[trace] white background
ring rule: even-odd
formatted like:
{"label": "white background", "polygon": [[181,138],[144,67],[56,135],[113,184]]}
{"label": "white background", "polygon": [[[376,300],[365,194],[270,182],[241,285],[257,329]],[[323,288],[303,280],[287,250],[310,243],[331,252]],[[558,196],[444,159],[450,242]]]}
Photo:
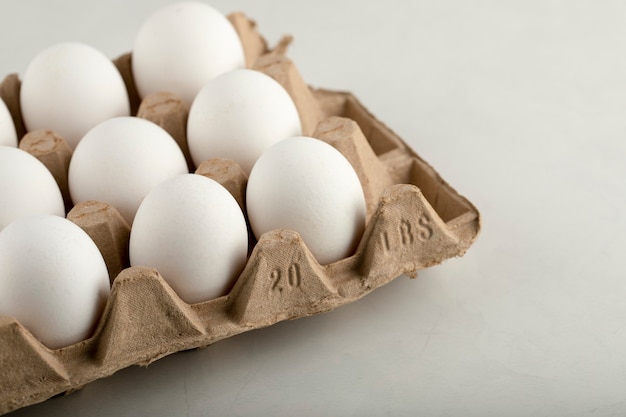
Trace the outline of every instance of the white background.
{"label": "white background", "polygon": [[[84,387],[81,391],[17,411],[15,416],[157,416],[161,415],[262,416],[626,416],[626,273],[624,269],[626,218],[626,2],[568,0],[468,1],[215,1],[211,3],[225,13],[242,10],[255,19],[271,44],[288,32],[296,39],[289,53],[311,85],[352,91],[377,116],[401,136],[453,186],[477,205],[485,219],[482,235],[466,255],[420,273],[417,281],[401,277],[357,302],[329,313],[277,325],[221,341],[206,349],[176,354],[144,368],[133,367]],[[69,40],[88,42],[113,58],[130,49],[141,21],[166,1],[61,1],[1,0],[0,5],[0,74],[23,71],[34,54],[55,42]]]}

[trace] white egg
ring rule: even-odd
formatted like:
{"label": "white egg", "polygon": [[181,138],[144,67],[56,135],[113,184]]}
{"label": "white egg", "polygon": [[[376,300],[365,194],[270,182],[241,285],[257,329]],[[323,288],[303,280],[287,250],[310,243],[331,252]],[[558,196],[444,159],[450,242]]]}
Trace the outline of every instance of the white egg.
{"label": "white egg", "polygon": [[12,146],[16,147],[18,143],[17,135],[14,123],[10,113],[4,101],[0,97],[0,146]]}
{"label": "white egg", "polygon": [[0,314],[14,317],[45,345],[54,350],[84,340],[91,335],[109,296],[109,278],[105,263],[96,245],[80,227],[61,217],[46,215],[39,215],[16,220],[0,232]]}
{"label": "white egg", "polygon": [[164,129],[149,121],[134,117],[119,117],[100,123],[86,134],[74,151],[69,167],[68,181],[71,198],[74,204],[88,200],[94,200],[108,203],[115,207],[129,224],[132,224],[135,213],[143,198],[159,183],[175,175],[188,172],[185,157],[175,141]]}
{"label": "white egg", "polygon": [[277,229],[290,229],[299,233],[320,264],[327,264],[352,255],[365,227],[366,206],[362,188],[357,175],[350,163],[341,153],[327,143],[308,137],[296,137],[284,140],[269,148],[258,160],[251,172],[247,187],[247,210],[252,229],[257,238],[269,231]]}
{"label": "white egg", "polygon": [[201,175],[187,174],[172,178],[160,184],[146,196],[138,210],[131,232],[129,248],[131,265],[155,267],[184,302],[195,303],[226,295],[246,263],[248,245],[247,227],[244,216],[237,202],[227,190],[218,183]]}
{"label": "white egg", "polygon": [[199,90],[212,78],[227,71],[245,67],[245,58],[243,48],[237,33],[226,17],[220,12],[204,3],[191,1],[171,4],[157,11],[144,22],[135,39],[132,58],[132,69],[135,82],[140,98],[152,93],[164,91],[174,93],[190,105]]}
{"label": "white egg", "polygon": [[62,195],[57,183],[48,169],[36,158],[23,150],[10,146],[0,146],[0,230],[13,221],[26,216],[37,214],[50,214],[64,217],[65,209]]}
{"label": "white egg", "polygon": [[200,92],[194,101],[190,110],[187,127],[188,143],[191,156],[196,166],[208,159],[216,157],[235,160],[248,174],[256,160],[268,147],[285,138],[301,135],[301,124],[296,107],[288,93],[277,81],[258,71],[244,69],[229,72],[210,81]]}
{"label": "white egg", "polygon": [[107,119],[119,116],[129,116],[130,106],[126,87],[118,70],[106,56],[96,49],[88,45],[70,42],[55,45],[39,53],[31,62],[27,68],[22,81],[20,95],[22,114],[27,131],[42,129],[52,130],[61,135],[73,149],[86,132],[97,124]]}

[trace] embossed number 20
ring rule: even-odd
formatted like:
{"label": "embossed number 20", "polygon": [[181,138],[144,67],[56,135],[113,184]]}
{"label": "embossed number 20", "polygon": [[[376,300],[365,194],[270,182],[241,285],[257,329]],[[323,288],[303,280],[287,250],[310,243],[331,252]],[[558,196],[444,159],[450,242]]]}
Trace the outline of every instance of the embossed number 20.
{"label": "embossed number 20", "polygon": [[300,267],[297,263],[293,263],[288,267],[286,275],[281,268],[277,268],[273,269],[270,275],[272,281],[272,285],[271,290],[276,291],[282,292],[284,288],[291,289],[301,286],[301,276]]}

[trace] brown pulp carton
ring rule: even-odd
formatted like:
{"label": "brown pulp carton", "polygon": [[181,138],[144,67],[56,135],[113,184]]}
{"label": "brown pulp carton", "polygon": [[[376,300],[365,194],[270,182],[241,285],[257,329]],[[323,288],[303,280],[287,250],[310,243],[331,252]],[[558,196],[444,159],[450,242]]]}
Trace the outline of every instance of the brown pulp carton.
{"label": "brown pulp carton", "polygon": [[[363,186],[368,210],[366,228],[354,255],[329,265],[319,265],[296,231],[278,230],[264,234],[257,243],[253,238],[248,263],[228,295],[192,305],[183,302],[153,268],[128,267],[128,245],[129,227],[116,210],[107,204],[93,201],[67,207],[68,217],[91,235],[103,254],[112,280],[111,294],[104,312],[91,338],[55,351],[45,347],[12,317],[0,317],[0,414],[73,390],[131,365],[146,365],[164,356],[178,351],[202,347],[246,331],[271,325],[277,322],[322,313],[354,301],[403,274],[415,277],[416,271],[465,253],[480,232],[480,217],[476,208],[447,184],[438,174],[396,135],[375,117],[350,93],[309,88],[285,53],[290,38],[283,39],[275,49],[269,51],[263,38],[256,32],[255,24],[239,12],[228,16],[242,38],[249,65],[275,78],[288,90],[300,112],[304,133],[328,142],[342,152],[353,165]],[[129,88],[133,112],[164,127],[180,144],[187,156],[185,130],[187,110],[177,98],[165,93],[148,97],[140,104],[130,73],[130,57],[129,53],[115,61]],[[20,140],[20,146],[38,157],[53,172],[67,200],[67,169],[71,153],[54,132],[30,132]],[[225,186],[244,208],[246,176],[237,165],[228,160],[209,160],[197,167],[196,173],[214,178]],[[0,85],[0,95],[11,111],[20,137],[25,135],[19,108],[19,78],[10,74]]]}

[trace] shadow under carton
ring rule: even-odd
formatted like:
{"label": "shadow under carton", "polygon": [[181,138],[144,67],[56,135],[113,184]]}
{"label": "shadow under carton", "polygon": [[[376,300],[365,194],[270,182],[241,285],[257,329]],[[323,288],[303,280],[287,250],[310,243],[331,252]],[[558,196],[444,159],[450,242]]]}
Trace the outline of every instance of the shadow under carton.
{"label": "shadow under carton", "polygon": [[[124,267],[124,258],[111,253],[109,270],[121,271],[112,283],[111,295],[93,337],[55,351],[44,346],[13,318],[0,316],[0,414],[43,401],[57,394],[69,392],[131,365],[146,365],[171,353],[204,346],[249,330],[265,327],[283,320],[299,318],[325,312],[354,301],[403,274],[415,276],[416,271],[464,254],[476,238],[480,229],[480,215],[474,206],[451,187],[401,139],[375,117],[350,93],[310,88],[302,84],[293,64],[280,54],[274,53],[275,61],[266,56],[261,62],[275,74],[281,74],[280,65],[287,66],[291,86],[296,89],[306,88],[301,107],[314,110],[308,123],[313,135],[332,144],[342,151],[355,167],[368,198],[368,219],[364,233],[353,256],[328,265],[320,265],[295,231],[277,230],[264,234],[255,245],[244,270],[228,295],[191,305],[181,300],[154,268]],[[254,24],[240,14],[231,15],[245,44],[255,47],[246,54],[257,58],[266,50],[265,44],[254,30]],[[0,93],[19,91],[19,80],[10,75],[0,87]],[[125,241],[127,231],[123,225],[106,234],[110,241]],[[103,210],[97,204],[74,215],[78,217]]]}

